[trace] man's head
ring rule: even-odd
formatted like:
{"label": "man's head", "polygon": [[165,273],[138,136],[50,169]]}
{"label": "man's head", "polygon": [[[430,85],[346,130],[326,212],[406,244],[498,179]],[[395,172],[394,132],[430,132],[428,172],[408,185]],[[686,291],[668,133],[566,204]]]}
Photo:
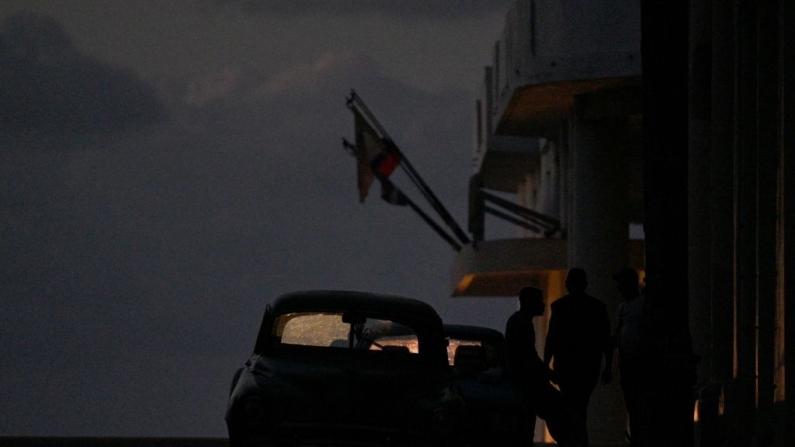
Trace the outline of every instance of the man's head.
{"label": "man's head", "polygon": [[625,268],[613,275],[613,280],[616,281],[619,293],[627,300],[634,298],[640,294],[639,285],[639,278],[637,272],[631,268]]}
{"label": "man's head", "polygon": [[580,293],[584,292],[587,288],[587,276],[585,270],[581,268],[573,268],[569,270],[566,281],[567,290],[571,293]]}
{"label": "man's head", "polygon": [[532,315],[537,316],[543,315],[545,307],[543,297],[543,293],[540,289],[533,287],[525,287],[520,290],[519,298],[521,310],[530,312]]}

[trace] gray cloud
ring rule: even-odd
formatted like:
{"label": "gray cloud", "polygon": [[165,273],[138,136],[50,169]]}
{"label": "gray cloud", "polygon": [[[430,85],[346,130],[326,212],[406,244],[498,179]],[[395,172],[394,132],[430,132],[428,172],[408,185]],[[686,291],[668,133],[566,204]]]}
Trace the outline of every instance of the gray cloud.
{"label": "gray cloud", "polygon": [[[376,186],[364,204],[358,203],[354,160],[343,151],[340,137],[353,138],[353,118],[343,103],[351,87],[357,90],[459,223],[465,222],[472,100],[467,92],[450,88],[449,73],[469,73],[459,61],[473,53],[471,41],[490,28],[469,28],[473,14],[508,5],[508,1],[301,2],[227,3],[235,14],[191,16],[190,3],[146,1],[107,5],[103,2],[17,2],[18,6],[56,13],[73,38],[49,17],[26,14],[10,16],[0,29],[0,248],[0,285],[5,308],[0,317],[0,339],[5,340],[0,386],[0,435],[225,437],[223,415],[231,374],[249,355],[266,302],[278,294],[296,289],[325,288],[355,289],[413,296],[434,305],[446,321],[501,327],[516,304],[511,300],[451,299],[448,271],[454,252],[410,210],[382,203]],[[415,78],[439,78],[435,88],[416,89],[394,80]],[[411,40],[400,37],[409,19],[416,23],[431,24]],[[394,182],[423,206],[423,199],[398,170]],[[113,65],[93,57],[99,55],[145,72],[147,85],[125,66]],[[263,14],[241,21],[245,7]],[[349,37],[340,35],[339,23],[351,26]],[[382,24],[387,27],[373,45],[373,34]],[[400,56],[400,48],[428,57]],[[439,66],[425,67],[428,59],[438,60]],[[219,0],[197,0],[206,6]],[[279,45],[253,45],[271,40]]]}
{"label": "gray cloud", "polygon": [[322,0],[215,0],[219,5],[239,7],[251,12],[266,13],[273,13],[283,15],[299,15],[308,13],[347,14],[376,14],[407,18],[445,19],[477,15],[497,11],[504,11],[511,2],[510,0],[394,0],[336,0],[332,1]]}
{"label": "gray cloud", "polygon": [[0,86],[0,127],[6,131],[24,132],[91,133],[116,131],[131,125],[151,124],[164,118],[165,112],[151,88],[136,77],[132,71],[103,63],[79,53],[60,25],[50,17],[23,12],[7,16],[0,29]]}
{"label": "gray cloud", "polygon": [[[225,436],[223,413],[231,375],[250,352],[265,303],[277,294],[298,289],[323,288],[356,289],[412,296],[432,303],[449,322],[479,321],[499,328],[514,303],[452,301],[446,275],[454,252],[410,210],[382,203],[375,189],[364,205],[358,203],[354,161],[343,151],[340,136],[353,137],[353,120],[344,98],[355,87],[453,215],[463,222],[468,169],[469,125],[470,98],[460,90],[431,95],[388,79],[365,56],[330,53],[307,65],[274,77],[232,68],[190,80],[163,80],[174,119],[149,127],[148,132],[120,132],[111,139],[79,134],[64,137],[34,134],[0,137],[2,146],[38,148],[32,151],[0,150],[0,247],[0,282],[5,304],[0,338],[15,341],[3,353],[3,369],[0,408],[8,409],[1,429],[11,435],[94,436]],[[402,178],[394,181],[421,204],[419,194]]]}

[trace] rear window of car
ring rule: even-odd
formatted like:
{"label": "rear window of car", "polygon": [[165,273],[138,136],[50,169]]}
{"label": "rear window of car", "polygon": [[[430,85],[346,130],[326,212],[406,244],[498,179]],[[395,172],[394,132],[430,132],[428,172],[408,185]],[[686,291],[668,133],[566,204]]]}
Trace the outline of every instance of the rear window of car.
{"label": "rear window of car", "polygon": [[484,361],[487,367],[499,367],[501,363],[499,352],[493,344],[476,340],[471,340],[459,339],[452,337],[448,337],[448,347],[447,345],[448,362],[450,366],[455,366],[455,360],[456,352],[459,346],[475,346],[482,347],[484,357]]}
{"label": "rear window of car", "polygon": [[411,327],[383,318],[369,317],[359,315],[354,321],[344,318],[342,313],[295,312],[277,316],[271,336],[281,345],[327,347],[331,349],[352,349],[376,351],[397,352],[412,354],[419,354],[419,343],[417,335]]}

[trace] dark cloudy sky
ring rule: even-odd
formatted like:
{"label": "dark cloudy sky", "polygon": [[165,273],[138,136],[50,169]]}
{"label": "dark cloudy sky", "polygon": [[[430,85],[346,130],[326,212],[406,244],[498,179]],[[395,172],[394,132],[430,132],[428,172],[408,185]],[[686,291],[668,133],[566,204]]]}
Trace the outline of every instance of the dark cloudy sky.
{"label": "dark cloudy sky", "polygon": [[[353,118],[343,103],[351,87],[357,90],[457,220],[465,226],[467,182],[471,169],[473,102],[507,9],[508,0],[236,0],[3,0],[0,4],[0,213],[0,435],[85,436],[226,436],[223,414],[231,375],[249,354],[266,301],[290,290],[320,288],[353,289],[417,297],[434,305],[446,321],[502,327],[515,306],[514,299],[452,299],[449,271],[455,252],[411,211],[381,202],[375,187],[365,204],[358,203],[354,161],[342,150],[341,137],[353,138]],[[395,182],[420,203],[420,194],[398,176]]]}

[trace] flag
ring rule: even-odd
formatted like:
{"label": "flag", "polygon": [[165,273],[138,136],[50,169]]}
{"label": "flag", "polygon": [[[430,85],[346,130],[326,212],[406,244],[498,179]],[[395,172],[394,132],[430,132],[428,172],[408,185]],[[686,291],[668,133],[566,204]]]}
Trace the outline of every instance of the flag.
{"label": "flag", "polygon": [[371,163],[371,167],[376,176],[383,178],[388,178],[391,174],[399,165],[401,161],[401,153],[395,144],[389,139],[382,139],[385,149],[374,158]]}
{"label": "flag", "polygon": [[[343,145],[357,160],[357,178],[360,202],[364,202],[374,180],[378,179],[381,184],[381,198],[387,202],[399,206],[409,206],[430,226],[457,251],[461,250],[463,244],[470,243],[469,239],[411,165],[355,92],[351,90],[351,94],[346,101],[347,107],[353,112],[355,120],[355,144],[351,144],[343,138]],[[389,177],[398,166],[402,167],[411,181],[417,186],[434,209],[455,234],[462,243],[459,243],[395,186],[390,182]]]}
{"label": "flag", "polygon": [[409,198],[389,180],[385,178],[381,178],[381,198],[388,203],[399,206],[405,206],[409,204]]}
{"label": "flag", "polygon": [[354,154],[357,159],[357,179],[360,203],[364,201],[375,178],[388,178],[401,162],[401,153],[391,139],[382,138],[363,115],[356,108],[352,108],[355,118],[355,130],[356,140],[354,148]]}

